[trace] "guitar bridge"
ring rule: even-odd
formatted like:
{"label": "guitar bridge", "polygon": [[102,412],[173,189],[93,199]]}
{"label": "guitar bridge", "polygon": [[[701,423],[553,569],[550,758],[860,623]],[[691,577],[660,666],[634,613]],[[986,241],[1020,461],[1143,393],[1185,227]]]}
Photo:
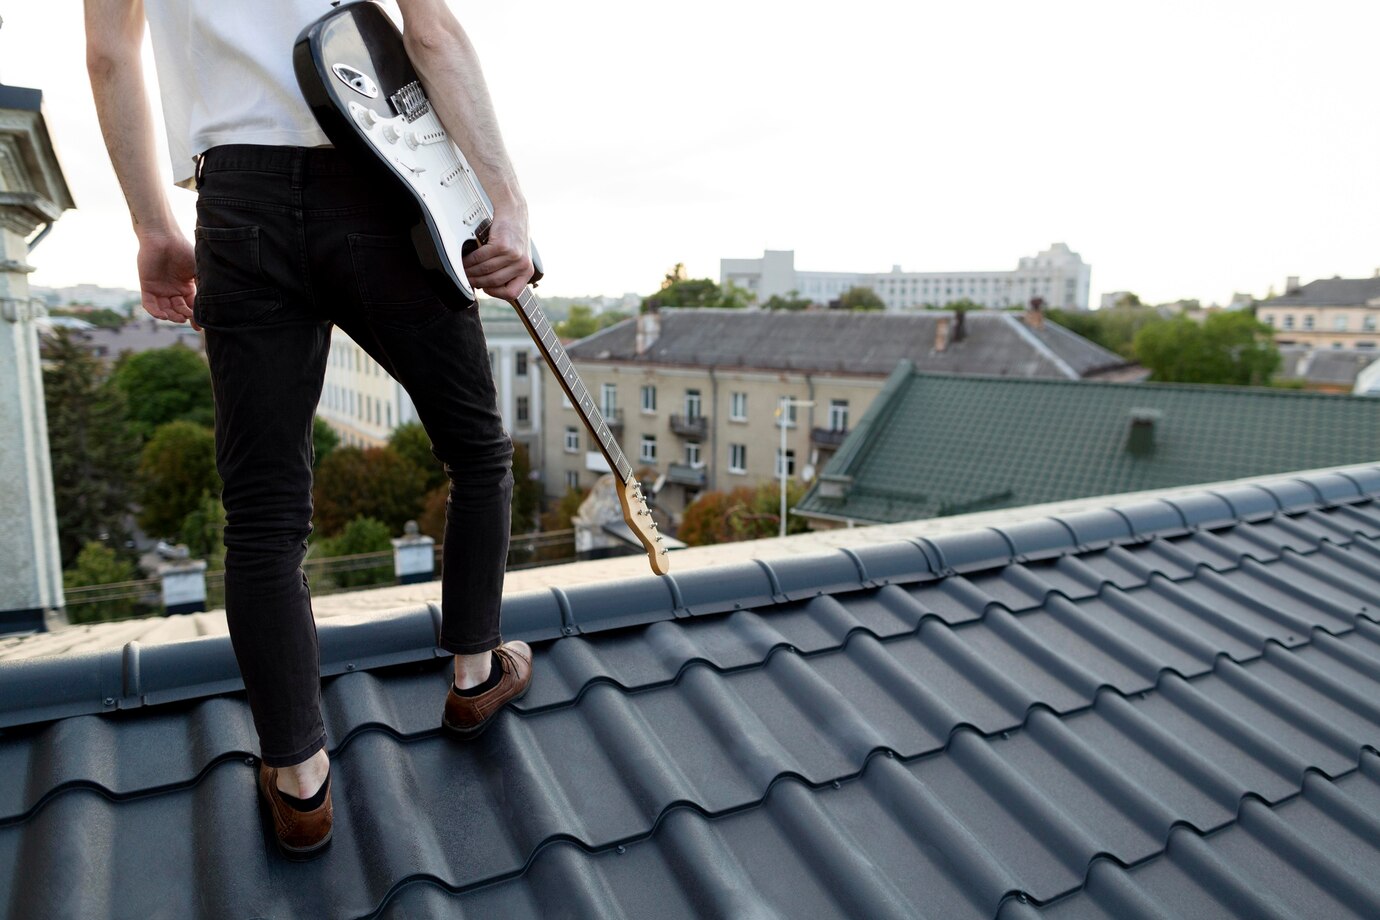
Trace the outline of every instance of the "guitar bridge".
{"label": "guitar bridge", "polygon": [[409,123],[413,122],[430,111],[429,101],[418,81],[411,81],[389,97],[391,103],[395,111]]}

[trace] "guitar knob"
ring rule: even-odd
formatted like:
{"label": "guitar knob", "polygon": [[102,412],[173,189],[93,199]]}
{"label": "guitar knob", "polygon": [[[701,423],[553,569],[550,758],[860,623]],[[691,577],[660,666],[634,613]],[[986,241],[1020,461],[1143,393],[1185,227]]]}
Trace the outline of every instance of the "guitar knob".
{"label": "guitar knob", "polygon": [[418,148],[419,142],[415,131],[407,131],[404,135],[404,140],[409,148],[414,150]]}
{"label": "guitar knob", "polygon": [[396,143],[400,137],[399,133],[394,125],[390,124],[384,126],[382,133],[383,138],[390,144]]}
{"label": "guitar knob", "polygon": [[361,106],[354,106],[355,119],[363,131],[369,132],[379,120],[377,113],[371,109]]}

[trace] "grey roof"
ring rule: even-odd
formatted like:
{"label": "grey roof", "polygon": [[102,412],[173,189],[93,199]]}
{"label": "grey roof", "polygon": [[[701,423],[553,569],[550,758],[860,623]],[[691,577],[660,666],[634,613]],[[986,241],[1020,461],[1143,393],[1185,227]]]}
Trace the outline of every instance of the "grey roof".
{"label": "grey roof", "polygon": [[180,344],[198,351],[204,351],[201,335],[188,325],[174,324],[143,317],[137,321],[117,329],[96,327],[75,332],[74,339],[81,341],[98,356],[114,361],[124,352],[139,353]]}
{"label": "grey roof", "polygon": [[1363,279],[1347,279],[1337,278],[1313,281],[1281,296],[1263,301],[1261,305],[1271,307],[1300,306],[1351,306],[1364,305],[1380,296],[1380,276]]}
{"label": "grey roof", "polygon": [[1380,358],[1380,353],[1373,349],[1328,349],[1298,348],[1285,346],[1280,348],[1282,363],[1277,376],[1281,378],[1303,379],[1311,383],[1328,384],[1351,387],[1362,370]]}
{"label": "grey roof", "polygon": [[952,322],[952,311],[928,311],[908,313],[830,311],[780,312],[710,309],[662,309],[660,336],[644,356],[635,354],[636,318],[619,323],[569,346],[567,350],[574,359],[655,364],[756,368],[886,376],[905,358],[926,372],[952,374],[992,374],[1005,376],[1077,378],[1129,364],[1124,358],[1046,320],[1043,330],[1033,331],[1012,311],[969,311],[965,317],[966,336],[938,353],[934,349],[939,319]]}
{"label": "grey roof", "polygon": [[528,596],[505,611],[505,632],[537,643],[532,691],[477,741],[460,745],[436,733],[447,663],[434,654],[434,607],[351,627],[322,626],[323,698],[336,782],[336,838],[324,856],[299,866],[278,858],[255,803],[252,726],[225,637],[0,666],[1,767],[0,844],[0,911],[11,917],[417,917],[926,917],[1375,916],[1380,913],[1380,605],[1380,466],[1310,475],[943,537]]}

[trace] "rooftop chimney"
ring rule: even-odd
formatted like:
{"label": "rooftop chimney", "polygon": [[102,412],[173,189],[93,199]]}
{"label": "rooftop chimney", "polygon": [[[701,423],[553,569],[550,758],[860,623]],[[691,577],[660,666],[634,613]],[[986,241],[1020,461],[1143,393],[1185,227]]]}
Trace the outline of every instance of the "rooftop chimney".
{"label": "rooftop chimney", "polygon": [[1288,294],[1293,293],[1300,289],[1300,276],[1287,276],[1285,293]]}
{"label": "rooftop chimney", "polygon": [[950,340],[950,319],[947,315],[936,317],[936,328],[934,346],[934,352],[944,352],[948,347]]}
{"label": "rooftop chimney", "polygon": [[966,336],[965,317],[967,310],[956,310],[954,320],[952,339],[955,343],[962,341]]}
{"label": "rooftop chimney", "polygon": [[1155,429],[1163,414],[1159,409],[1138,407],[1130,409],[1130,423],[1127,444],[1127,452],[1137,456],[1148,456],[1154,453],[1155,445]]}
{"label": "rooftop chimney", "polygon": [[659,338],[661,327],[659,308],[652,306],[648,311],[638,315],[636,323],[635,352],[636,356],[642,356],[652,347]]}
{"label": "rooftop chimney", "polygon": [[1025,322],[1031,329],[1038,330],[1043,328],[1044,320],[1043,308],[1045,304],[1044,298],[1036,297],[1030,300],[1029,308],[1025,315]]}

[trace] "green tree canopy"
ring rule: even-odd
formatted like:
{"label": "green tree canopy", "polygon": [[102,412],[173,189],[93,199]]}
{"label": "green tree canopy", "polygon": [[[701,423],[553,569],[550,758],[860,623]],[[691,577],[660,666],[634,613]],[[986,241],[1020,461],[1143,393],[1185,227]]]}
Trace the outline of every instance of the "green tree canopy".
{"label": "green tree canopy", "polygon": [[220,496],[221,482],[216,468],[214,432],[209,428],[183,419],[159,426],[143,449],[138,469],[140,505],[139,524],[150,536],[175,537],[181,533],[186,516],[200,507],[206,496]]}
{"label": "green tree canopy", "polygon": [[200,502],[183,519],[180,541],[187,546],[191,557],[207,561],[209,570],[222,570],[224,566],[224,548],[223,537],[225,525],[225,515],[222,501],[218,495],[204,493]]}
{"label": "green tree canopy", "polygon": [[358,516],[373,517],[383,522],[393,534],[400,534],[405,522],[418,516],[426,490],[426,473],[414,462],[390,447],[361,449],[349,446],[338,448],[322,461],[316,474],[313,492],[315,507],[315,527],[325,536],[334,536],[352,519]]}
{"label": "green tree canopy", "polygon": [[795,291],[790,291],[784,296],[774,294],[763,303],[763,309],[770,310],[799,311],[807,309],[813,304],[809,298],[802,297]]}
{"label": "green tree canopy", "polygon": [[[393,533],[387,525],[373,517],[357,516],[348,522],[337,536],[316,541],[314,555],[318,558],[349,556],[387,551],[391,550]],[[335,585],[342,588],[350,588],[389,583],[394,580],[394,566],[391,558],[377,565],[337,571],[330,576]]]}
{"label": "green tree canopy", "polygon": [[1265,386],[1282,361],[1273,343],[1270,329],[1245,312],[1223,312],[1211,313],[1201,324],[1183,315],[1144,327],[1134,337],[1134,350],[1138,360],[1152,371],[1152,377],[1155,381]]}
{"label": "green tree canopy", "polygon": [[124,393],[109,383],[102,364],[65,330],[59,329],[46,345],[46,367],[42,373],[62,565],[72,565],[85,544],[92,541],[122,544],[131,485],[139,450],[139,439],[127,425]]}
{"label": "green tree canopy", "polygon": [[317,468],[322,460],[339,445],[340,438],[338,434],[325,420],[318,416],[314,416],[312,436],[313,448],[313,469]]}
{"label": "green tree canopy", "polygon": [[209,368],[199,354],[186,346],[176,345],[138,353],[127,353],[118,360],[112,374],[112,382],[125,394],[131,426],[145,439],[150,438],[157,427],[175,420],[184,420],[205,426],[214,425],[214,410]]}
{"label": "green tree canopy", "polygon": [[[755,488],[740,486],[728,492],[716,491],[704,492],[685,510],[677,537],[689,545],[698,546],[751,540],[780,535],[780,502],[779,483],[766,481]],[[802,499],[805,491],[805,485],[792,479],[787,485],[787,507],[792,507]],[[805,518],[788,516],[787,534],[806,532],[809,528]]]}
{"label": "green tree canopy", "polygon": [[529,448],[525,443],[515,443],[512,469],[514,480],[514,489],[512,499],[511,533],[517,534],[529,532],[537,526],[542,495],[542,491],[539,481],[534,479]]}
{"label": "green tree canopy", "polygon": [[1136,335],[1141,329],[1151,325],[1166,322],[1154,309],[1136,304],[1089,311],[1052,308],[1045,311],[1049,320],[1129,360],[1136,360],[1136,354],[1133,346]]}
{"label": "green tree canopy", "polygon": [[[63,571],[64,588],[114,584],[133,580],[137,577],[135,567],[131,562],[121,559],[113,549],[98,542],[92,541],[85,544],[76,557],[72,568]],[[74,624],[100,622],[130,617],[136,613],[137,600],[133,598],[120,598],[110,600],[68,604],[66,610],[70,622]]]}
{"label": "green tree canopy", "polygon": [[654,308],[710,308],[739,309],[747,307],[748,293],[732,285],[722,286],[711,278],[693,279],[688,278],[683,263],[678,263],[665,277],[658,292],[642,300],[641,311],[646,312]]}
{"label": "green tree canopy", "polygon": [[856,286],[850,288],[839,297],[839,308],[847,310],[864,311],[880,311],[885,309],[885,304],[872,288],[864,286]]}
{"label": "green tree canopy", "polygon": [[617,311],[610,311],[596,315],[590,307],[580,304],[572,304],[565,320],[557,322],[553,327],[559,337],[566,340],[582,339],[596,332],[629,318],[628,314]]}
{"label": "green tree canopy", "polygon": [[425,490],[431,490],[443,485],[448,485],[448,479],[443,465],[432,452],[432,443],[423,425],[419,422],[407,422],[395,428],[389,440],[389,447],[421,469],[425,475]]}

